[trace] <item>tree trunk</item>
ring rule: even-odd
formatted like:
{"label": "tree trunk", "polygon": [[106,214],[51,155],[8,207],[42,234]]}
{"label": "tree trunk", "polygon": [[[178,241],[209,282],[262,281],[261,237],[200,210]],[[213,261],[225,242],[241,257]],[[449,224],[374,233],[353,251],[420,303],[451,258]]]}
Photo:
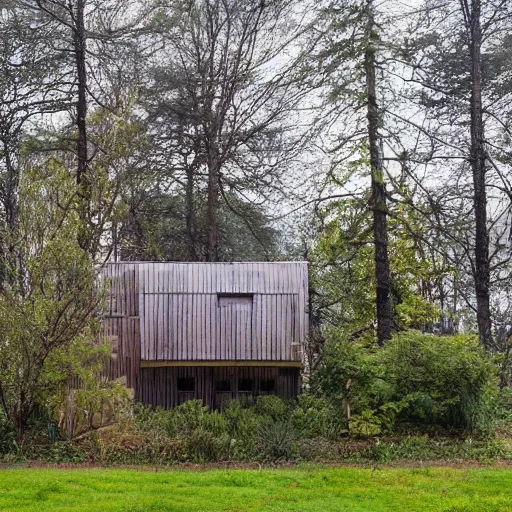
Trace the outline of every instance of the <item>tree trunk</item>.
{"label": "tree trunk", "polygon": [[197,261],[199,260],[196,249],[197,245],[196,234],[195,211],[194,198],[194,168],[186,162],[186,225],[187,235],[189,242],[189,257],[190,261]]}
{"label": "tree trunk", "polygon": [[489,245],[489,237],[487,225],[486,172],[486,157],[482,105],[482,76],[481,47],[482,37],[480,21],[481,13],[481,0],[471,0],[471,9],[466,0],[462,0],[466,15],[471,61],[471,142],[471,165],[473,177],[474,191],[475,233],[475,287],[477,306],[477,320],[480,342],[484,347],[489,349],[494,348],[491,330],[491,322],[489,288],[490,280]]}
{"label": "tree trunk", "polygon": [[5,271],[5,281],[12,285],[14,276],[17,268],[18,252],[15,241],[17,236],[16,231],[18,226],[19,206],[19,168],[16,156],[14,154],[14,146],[16,142],[12,145],[11,141],[4,141],[5,155],[5,172],[4,199],[5,221],[7,226],[5,254],[3,263]]}
{"label": "tree trunk", "polygon": [[91,184],[88,166],[87,129],[86,121],[87,113],[87,82],[86,59],[86,36],[84,16],[85,0],[76,0],[76,9],[73,15],[73,8],[69,7],[74,19],[73,37],[75,62],[77,74],[77,88],[76,121],[77,132],[76,147],[77,164],[76,181],[78,188],[78,192],[81,203],[80,212],[82,227],[79,237],[79,244],[82,249],[89,252],[94,252],[91,234],[88,228],[91,217]]}
{"label": "tree trunk", "polygon": [[4,254],[2,254],[2,273],[0,286],[7,284],[12,285],[17,284],[20,294],[24,295],[25,291],[25,257],[22,248],[15,242],[18,238],[19,234],[17,233],[19,221],[19,198],[20,174],[18,158],[19,144],[18,140],[4,141],[5,155],[5,168],[6,174],[4,188],[4,201],[5,219],[7,230],[4,232],[5,240],[2,241],[4,246]]}
{"label": "tree trunk", "polygon": [[393,325],[393,314],[390,289],[390,268],[388,250],[388,238],[386,192],[384,177],[383,159],[381,153],[380,135],[378,131],[381,120],[377,102],[376,85],[376,71],[375,56],[378,38],[376,31],[373,14],[373,0],[367,0],[367,42],[365,50],[365,65],[368,108],[367,112],[368,126],[368,138],[370,154],[371,178],[371,207],[373,211],[373,228],[375,255],[377,334],[377,340],[380,346],[391,338]]}
{"label": "tree trunk", "polygon": [[78,162],[77,167],[76,181],[79,186],[87,179],[87,168],[88,162],[87,139],[86,121],[87,109],[87,78],[85,61],[86,53],[86,43],[84,17],[84,8],[85,0],[76,0],[76,7],[75,24],[73,34],[75,57],[75,61],[77,73],[77,78],[78,98],[76,108],[77,141],[76,148]]}
{"label": "tree trunk", "polygon": [[219,257],[218,253],[219,223],[219,202],[220,190],[218,160],[215,149],[210,147],[208,158],[208,188],[207,211],[207,248],[206,261],[211,262],[218,261]]}

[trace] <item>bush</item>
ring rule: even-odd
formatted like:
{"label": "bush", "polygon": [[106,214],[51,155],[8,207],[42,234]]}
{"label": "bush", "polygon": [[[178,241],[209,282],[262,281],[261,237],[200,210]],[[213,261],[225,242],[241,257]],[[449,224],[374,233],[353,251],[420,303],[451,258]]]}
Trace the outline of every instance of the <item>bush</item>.
{"label": "bush", "polygon": [[346,422],[343,413],[334,405],[332,401],[324,397],[316,397],[312,395],[304,394],[298,397],[298,401],[296,405],[290,413],[290,420],[297,432],[303,437],[308,438],[321,437],[329,439],[335,439],[346,432]]}
{"label": "bush", "polygon": [[445,428],[471,432],[490,433],[496,411],[497,389],[497,368],[491,356],[482,349],[475,338],[466,336],[444,337],[429,335],[410,331],[397,335],[382,348],[338,340],[331,343],[326,352],[326,359],[317,379],[317,384],[332,405],[346,420],[345,407],[349,399],[352,413],[349,429],[353,435],[370,436],[394,432],[398,421],[412,422],[424,425],[439,425]]}
{"label": "bush", "polygon": [[[151,454],[151,461],[159,458],[168,462],[184,461],[201,462],[227,460],[255,460],[274,461],[295,458],[309,459],[318,455],[317,446],[326,446],[325,438],[334,439],[342,429],[339,416],[328,400],[305,395],[296,400],[284,399],[270,395],[258,397],[255,403],[232,401],[226,404],[223,411],[210,411],[199,401],[189,401],[172,410],[152,409],[142,406],[136,408],[133,424],[124,435],[136,449],[138,453],[145,451]],[[123,442],[109,440],[109,446],[118,445],[123,449]],[[321,438],[321,443],[309,443],[305,440]],[[132,439],[143,439],[144,449]],[[115,456],[119,459],[119,449]]]}
{"label": "bush", "polygon": [[392,402],[402,402],[404,406],[398,415],[403,419],[429,424],[440,424],[448,428],[476,432],[488,432],[491,427],[496,406],[497,392],[497,369],[491,358],[480,346],[475,338],[462,336],[450,337],[442,337],[410,332],[396,336],[382,349],[376,352],[373,358],[380,378],[389,386],[391,396],[382,397]]}
{"label": "bush", "polygon": [[255,404],[252,410],[258,416],[268,418],[273,421],[286,421],[289,417],[291,411],[296,404],[293,402],[273,395],[257,396]]}
{"label": "bush", "polygon": [[292,456],[294,452],[295,444],[298,435],[290,421],[278,420],[274,422],[261,424],[256,432],[257,445],[259,458],[269,461],[289,460]]}
{"label": "bush", "polygon": [[357,459],[385,462],[400,460],[420,460],[424,461],[443,460],[476,460],[482,462],[508,457],[506,450],[498,441],[490,439],[476,440],[471,438],[463,439],[448,439],[444,438],[431,439],[427,437],[405,437],[405,438],[393,441],[377,440],[356,456]]}
{"label": "bush", "polygon": [[48,462],[55,463],[80,463],[85,461],[85,453],[76,445],[69,441],[60,441],[52,444],[46,459]]}
{"label": "bush", "polygon": [[0,454],[4,454],[8,453],[12,451],[16,448],[15,432],[5,415],[5,414],[0,408]]}

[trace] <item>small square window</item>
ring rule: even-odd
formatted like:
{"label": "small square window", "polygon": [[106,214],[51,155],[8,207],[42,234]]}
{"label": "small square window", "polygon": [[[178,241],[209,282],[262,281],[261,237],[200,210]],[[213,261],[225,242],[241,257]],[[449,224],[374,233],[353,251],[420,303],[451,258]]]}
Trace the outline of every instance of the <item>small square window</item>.
{"label": "small square window", "polygon": [[218,294],[218,305],[221,309],[226,307],[233,308],[252,309],[253,299],[253,294],[232,294],[234,295],[226,294]]}
{"label": "small square window", "polygon": [[231,390],[231,381],[229,380],[218,380],[216,383],[216,391],[221,392],[230,392]]}
{"label": "small square window", "polygon": [[275,391],[275,380],[273,379],[270,379],[266,380],[262,380],[260,384],[260,388],[261,392],[270,393],[276,392]]}
{"label": "small square window", "polygon": [[193,378],[178,378],[177,381],[177,388],[179,392],[194,392],[195,390],[195,379]]}
{"label": "small square window", "polygon": [[238,391],[243,392],[252,392],[254,387],[253,384],[254,384],[252,379],[240,379],[238,383]]}

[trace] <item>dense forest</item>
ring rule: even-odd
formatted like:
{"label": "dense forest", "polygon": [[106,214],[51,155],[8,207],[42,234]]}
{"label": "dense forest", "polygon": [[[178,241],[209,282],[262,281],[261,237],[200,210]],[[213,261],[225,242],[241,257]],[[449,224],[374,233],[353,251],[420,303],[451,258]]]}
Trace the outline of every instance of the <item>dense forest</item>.
{"label": "dense forest", "polygon": [[[310,331],[304,352],[303,394],[295,404],[263,399],[253,408],[231,403],[224,416],[192,404],[177,412],[139,410],[131,427],[139,432],[191,433],[186,446],[174,459],[238,457],[291,457],[299,453],[295,439],[384,435],[408,426],[490,434],[512,416],[511,303],[512,173],[512,4],[507,0],[353,0],[313,2],[300,0],[2,0],[0,18],[0,447],[6,454],[47,440],[70,439],[95,429],[95,410],[115,421],[128,421],[129,394],[122,383],[106,382],[101,373],[109,348],[101,338],[102,268],[110,261],[186,261],[191,262],[308,260],[310,275]],[[246,425],[255,425],[260,435],[251,440]],[[65,427],[74,414],[73,428]]]}

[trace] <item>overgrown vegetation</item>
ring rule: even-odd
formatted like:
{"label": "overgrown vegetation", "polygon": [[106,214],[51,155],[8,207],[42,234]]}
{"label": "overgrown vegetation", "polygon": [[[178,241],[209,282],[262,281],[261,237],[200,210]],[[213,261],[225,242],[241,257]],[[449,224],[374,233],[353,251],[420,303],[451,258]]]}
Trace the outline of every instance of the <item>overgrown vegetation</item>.
{"label": "overgrown vegetation", "polygon": [[40,458],[53,462],[90,462],[106,464],[144,464],[167,465],[181,462],[258,461],[262,463],[332,460],[373,461],[459,459],[489,460],[512,457],[512,451],[504,436],[494,435],[497,428],[506,426],[512,410],[505,394],[498,397],[497,372],[493,359],[473,337],[439,337],[410,332],[397,335],[383,348],[375,348],[360,341],[351,343],[333,340],[313,383],[311,393],[301,395],[296,399],[282,399],[272,395],[258,397],[254,402],[249,400],[228,402],[221,411],[211,411],[199,401],[189,401],[172,410],[153,409],[142,405],[133,406],[130,399],[115,390],[89,391],[82,398],[78,391],[76,403],[89,397],[88,410],[99,410],[114,396],[115,424],[76,436],[73,441],[51,440],[46,425],[39,424],[39,432],[21,455],[18,451],[6,422],[2,422],[0,445],[5,460],[20,460],[24,458]]}
{"label": "overgrown vegetation", "polygon": [[327,344],[324,362],[316,377],[316,386],[333,400],[337,400],[341,411],[348,402],[352,413],[349,423],[351,434],[375,435],[393,432],[400,421],[426,426],[436,425],[445,429],[460,431],[485,433],[492,431],[498,393],[497,369],[492,356],[485,352],[474,337],[440,337],[411,331],[397,335],[382,348],[372,349],[364,339],[350,343],[335,340]]}
{"label": "overgrown vegetation", "polygon": [[[41,436],[26,447],[24,454],[14,451],[7,431],[2,448],[3,462],[37,459],[52,463],[90,463],[112,465],[173,465],[177,463],[258,462],[262,464],[309,461],[388,462],[402,460],[470,460],[488,461],[512,458],[512,448],[502,439],[490,436],[480,436],[471,434],[455,435],[437,427],[427,431],[406,427],[384,435],[346,435],[346,421],[341,421],[328,401],[304,396],[297,402],[287,401],[274,397],[260,397],[254,405],[231,402],[223,412],[210,412],[197,401],[190,401],[172,410],[153,410],[143,407],[120,417],[120,421],[110,426],[89,432],[72,441],[58,441],[50,443]],[[374,428],[375,418],[360,420],[362,433]],[[363,429],[363,420],[368,423]]]}

